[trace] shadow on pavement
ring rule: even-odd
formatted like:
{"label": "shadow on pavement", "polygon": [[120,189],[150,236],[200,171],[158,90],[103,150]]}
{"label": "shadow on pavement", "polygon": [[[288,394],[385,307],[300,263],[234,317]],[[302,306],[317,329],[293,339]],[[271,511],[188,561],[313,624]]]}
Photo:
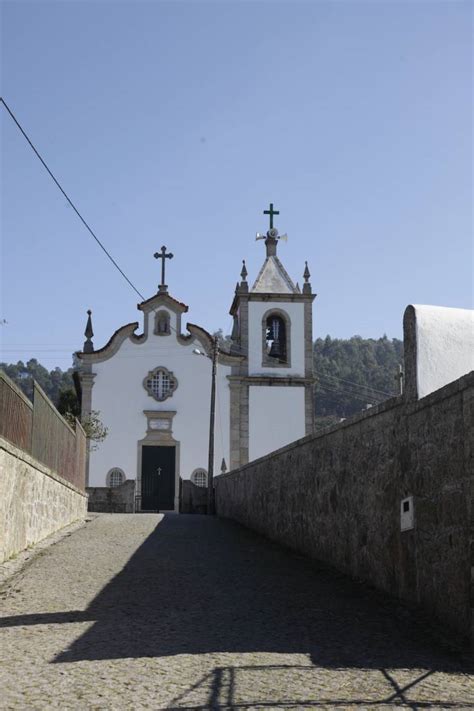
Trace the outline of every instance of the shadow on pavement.
{"label": "shadow on pavement", "polygon": [[[317,676],[319,671],[316,667],[293,665],[256,665],[252,666],[237,666],[217,667],[193,684],[184,692],[172,700],[166,708],[170,711],[205,711],[211,709],[220,709],[228,711],[235,711],[247,709],[270,709],[367,708],[409,708],[415,711],[423,709],[474,709],[474,702],[468,703],[455,700],[446,701],[432,700],[415,701],[409,698],[409,693],[419,684],[432,675],[433,671],[415,675],[411,681],[401,686],[395,680],[386,670],[379,670],[388,682],[387,687],[388,693],[381,697],[372,693],[365,694],[363,681],[361,681],[359,695],[355,698],[337,698],[337,691],[328,694],[320,690]],[[257,682],[271,688],[271,699],[263,698],[259,691]],[[282,682],[293,675],[293,685],[286,686]],[[252,701],[244,700],[244,696],[248,696],[248,689],[252,689]],[[275,682],[273,689],[271,685],[272,677]],[[240,689],[247,693],[242,694]]]}
{"label": "shadow on pavement", "polygon": [[62,663],[86,660],[150,657],[217,652],[265,652],[306,654],[318,667],[382,669],[411,668],[463,672],[465,664],[460,658],[438,648],[418,618],[391,599],[355,583],[346,577],[281,548],[233,522],[210,517],[166,515],[121,571],[99,594],[86,611],[26,615],[0,619],[0,626],[75,622],[92,619],[96,623],[53,661]]}

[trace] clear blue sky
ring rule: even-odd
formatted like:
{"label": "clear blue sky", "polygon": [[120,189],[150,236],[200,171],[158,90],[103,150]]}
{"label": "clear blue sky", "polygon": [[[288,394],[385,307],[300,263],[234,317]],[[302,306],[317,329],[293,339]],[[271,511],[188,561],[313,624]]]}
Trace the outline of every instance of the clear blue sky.
{"label": "clear blue sky", "polygon": [[[160,269],[152,254],[164,244],[174,253],[167,279],[172,295],[190,305],[189,319],[210,330],[230,327],[229,308],[244,257],[252,281],[264,259],[264,245],[254,235],[268,226],[262,212],[272,200],[281,213],[275,225],[290,236],[278,253],[293,278],[300,281],[307,258],[317,298],[314,313],[314,336],[400,337],[403,311],[408,302],[470,307],[472,300],[472,137],[471,3],[454,1],[390,2],[225,2],[3,2],[2,94],[74,201],[137,288],[148,298],[156,291]],[[35,356],[47,366],[69,367],[71,352],[82,347],[87,308],[92,308],[96,347],[102,346],[116,328],[138,318],[136,295],[108,261],[63,198],[2,108],[2,278],[3,360],[10,362]]]}

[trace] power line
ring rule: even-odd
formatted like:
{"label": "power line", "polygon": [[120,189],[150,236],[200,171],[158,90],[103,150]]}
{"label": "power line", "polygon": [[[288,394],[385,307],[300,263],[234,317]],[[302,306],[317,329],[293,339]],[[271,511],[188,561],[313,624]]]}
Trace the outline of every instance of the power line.
{"label": "power line", "polygon": [[1,96],[0,101],[3,105],[21,133],[26,140],[41,163],[69,204],[73,209],[83,224],[103,251],[127,282],[143,301],[145,298],[134,285],[126,275],[109,252],[96,235],[79,211],[50,169],[36,148],[8,105]]}
{"label": "power line", "polygon": [[[329,378],[346,383],[354,387],[370,391],[368,395],[373,398],[382,396],[393,397],[393,393],[390,393],[376,389],[372,387],[358,383],[332,375],[320,375],[315,371],[315,376],[317,380],[325,379],[329,379]],[[261,356],[261,353],[255,349],[248,348],[248,355],[253,354],[258,360]],[[240,355],[247,355],[239,346],[237,346],[238,350],[241,351]]]}
{"label": "power line", "polygon": [[[324,382],[335,389],[339,389],[340,392],[352,393],[363,396],[368,398],[376,399],[378,401],[382,401],[387,398],[378,393],[372,392],[365,392],[361,389],[358,390],[352,386],[343,384],[341,385],[325,378],[324,376],[319,376],[316,373],[316,383],[324,387]],[[388,397],[392,397],[394,395],[387,395]]]}
{"label": "power line", "polygon": [[363,385],[346,379],[340,378],[336,376],[328,374],[324,376],[318,376],[321,377],[332,378],[336,380],[354,385],[360,388],[364,388],[387,396],[392,398],[392,394],[373,388],[370,386]]}
{"label": "power line", "polygon": [[[354,393],[345,392],[345,391],[328,387],[330,386],[321,385],[322,389],[328,392],[334,393],[335,395],[340,394],[348,396],[360,401],[360,402],[364,402],[368,405],[367,400],[371,398],[367,397],[363,397]],[[377,401],[373,404],[377,405],[382,403],[384,401]]]}
{"label": "power line", "polygon": [[[48,166],[6,102],[3,97],[0,97],[0,101],[19,130],[43,166],[51,178],[88,231],[112,263],[131,287],[143,301],[145,298],[134,285],[117,263],[110,253],[102,243],[79,211]],[[359,388],[371,391],[371,393],[379,393],[388,397],[392,397],[392,394],[374,388],[331,375],[318,377],[332,378]],[[175,329],[171,327],[174,332],[177,333]],[[374,394],[370,396],[376,397]]]}
{"label": "power line", "polygon": [[317,398],[326,393],[331,392],[335,399],[353,399],[362,401],[366,403],[370,402],[373,404],[381,404],[385,400],[380,400],[372,397],[363,393],[357,393],[338,389],[325,385],[320,385],[319,389],[315,391],[315,397]]}

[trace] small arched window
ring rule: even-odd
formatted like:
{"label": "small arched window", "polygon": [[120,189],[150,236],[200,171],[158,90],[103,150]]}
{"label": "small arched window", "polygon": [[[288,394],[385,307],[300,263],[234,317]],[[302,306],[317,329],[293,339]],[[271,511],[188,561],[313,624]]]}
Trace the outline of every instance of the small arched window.
{"label": "small arched window", "polygon": [[108,473],[106,478],[106,482],[107,486],[113,488],[119,486],[124,483],[126,477],[123,471],[119,468],[112,468]]}
{"label": "small arched window", "polygon": [[194,470],[191,476],[191,480],[196,486],[201,487],[207,487],[207,470],[200,468],[195,470]]}
{"label": "small arched window", "polygon": [[166,311],[160,311],[156,314],[155,323],[155,334],[163,336],[164,335],[168,335],[171,333],[170,320],[170,314]]}

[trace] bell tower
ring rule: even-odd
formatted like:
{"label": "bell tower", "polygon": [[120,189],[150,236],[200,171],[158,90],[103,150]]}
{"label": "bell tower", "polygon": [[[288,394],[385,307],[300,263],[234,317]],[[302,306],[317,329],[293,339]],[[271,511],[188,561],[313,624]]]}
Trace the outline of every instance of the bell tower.
{"label": "bell tower", "polygon": [[270,218],[269,230],[263,235],[257,234],[256,240],[265,240],[266,258],[251,289],[247,282],[248,271],[244,260],[240,281],[237,285],[230,312],[234,319],[231,352],[244,357],[239,365],[234,367],[230,377],[231,409],[230,433],[231,443],[231,470],[313,432],[314,426],[312,304],[315,298],[309,281],[310,275],[307,263],[305,264],[303,289],[294,284],[277,255],[278,242],[286,239],[286,235],[280,235],[273,223],[274,216],[280,213],[271,207],[263,212]]}

